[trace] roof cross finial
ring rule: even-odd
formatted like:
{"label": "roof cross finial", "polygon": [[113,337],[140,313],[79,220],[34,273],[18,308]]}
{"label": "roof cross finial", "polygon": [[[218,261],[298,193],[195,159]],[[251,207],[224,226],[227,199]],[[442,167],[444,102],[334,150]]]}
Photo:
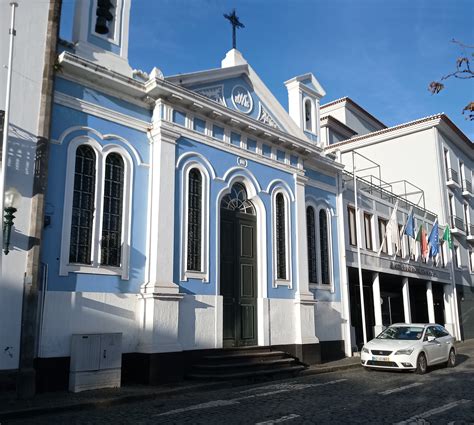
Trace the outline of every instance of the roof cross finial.
{"label": "roof cross finial", "polygon": [[242,28],[246,27],[240,22],[238,16],[237,18],[235,10],[234,8],[231,14],[224,14],[223,16],[231,23],[232,27],[232,34],[233,38],[232,39],[233,45],[233,49],[236,49],[236,28]]}

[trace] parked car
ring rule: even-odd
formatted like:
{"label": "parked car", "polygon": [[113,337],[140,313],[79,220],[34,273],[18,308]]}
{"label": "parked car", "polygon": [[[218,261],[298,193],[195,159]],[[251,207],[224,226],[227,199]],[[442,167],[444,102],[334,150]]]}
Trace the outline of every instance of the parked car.
{"label": "parked car", "polygon": [[445,363],[447,367],[454,367],[456,362],[456,350],[454,346],[455,339],[443,326],[436,324],[402,324],[392,324],[376,337],[363,346],[361,353],[361,365],[368,369],[383,369],[412,370],[419,374],[425,374],[428,366]]}

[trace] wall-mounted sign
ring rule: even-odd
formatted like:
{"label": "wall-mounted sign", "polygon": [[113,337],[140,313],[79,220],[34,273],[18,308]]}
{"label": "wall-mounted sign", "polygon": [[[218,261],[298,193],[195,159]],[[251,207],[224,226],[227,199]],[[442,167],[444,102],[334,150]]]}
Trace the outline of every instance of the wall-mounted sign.
{"label": "wall-mounted sign", "polygon": [[247,114],[251,112],[253,108],[253,101],[250,92],[244,87],[240,85],[233,86],[231,97],[235,108],[239,111]]}
{"label": "wall-mounted sign", "polygon": [[400,271],[418,274],[427,276],[432,277],[438,277],[437,273],[431,270],[417,266],[402,263],[394,262],[392,261],[390,264],[390,268],[394,270],[398,270]]}

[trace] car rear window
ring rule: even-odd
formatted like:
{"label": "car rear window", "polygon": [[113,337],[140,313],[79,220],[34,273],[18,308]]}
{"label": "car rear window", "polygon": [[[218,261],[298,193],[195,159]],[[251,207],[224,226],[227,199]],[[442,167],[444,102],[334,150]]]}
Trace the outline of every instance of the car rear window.
{"label": "car rear window", "polygon": [[395,327],[390,327],[384,330],[376,339],[383,339],[404,340],[417,340],[421,339],[423,332],[423,327],[403,326],[397,326]]}

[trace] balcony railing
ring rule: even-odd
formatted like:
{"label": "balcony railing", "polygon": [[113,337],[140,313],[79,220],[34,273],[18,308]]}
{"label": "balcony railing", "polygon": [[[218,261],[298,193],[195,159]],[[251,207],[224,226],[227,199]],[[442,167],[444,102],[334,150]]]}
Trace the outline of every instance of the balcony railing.
{"label": "balcony railing", "polygon": [[474,224],[466,224],[465,229],[467,236],[474,236]]}
{"label": "balcony railing", "polygon": [[467,192],[472,194],[472,183],[468,180],[464,179],[462,182],[462,190],[463,192]]}
{"label": "balcony railing", "polygon": [[448,181],[452,181],[456,183],[457,184],[459,183],[458,172],[455,170],[451,168],[449,168],[448,171],[448,176],[447,174]]}
{"label": "balcony railing", "polygon": [[452,229],[463,230],[465,229],[464,222],[462,218],[455,216],[450,216],[450,220],[451,226]]}

